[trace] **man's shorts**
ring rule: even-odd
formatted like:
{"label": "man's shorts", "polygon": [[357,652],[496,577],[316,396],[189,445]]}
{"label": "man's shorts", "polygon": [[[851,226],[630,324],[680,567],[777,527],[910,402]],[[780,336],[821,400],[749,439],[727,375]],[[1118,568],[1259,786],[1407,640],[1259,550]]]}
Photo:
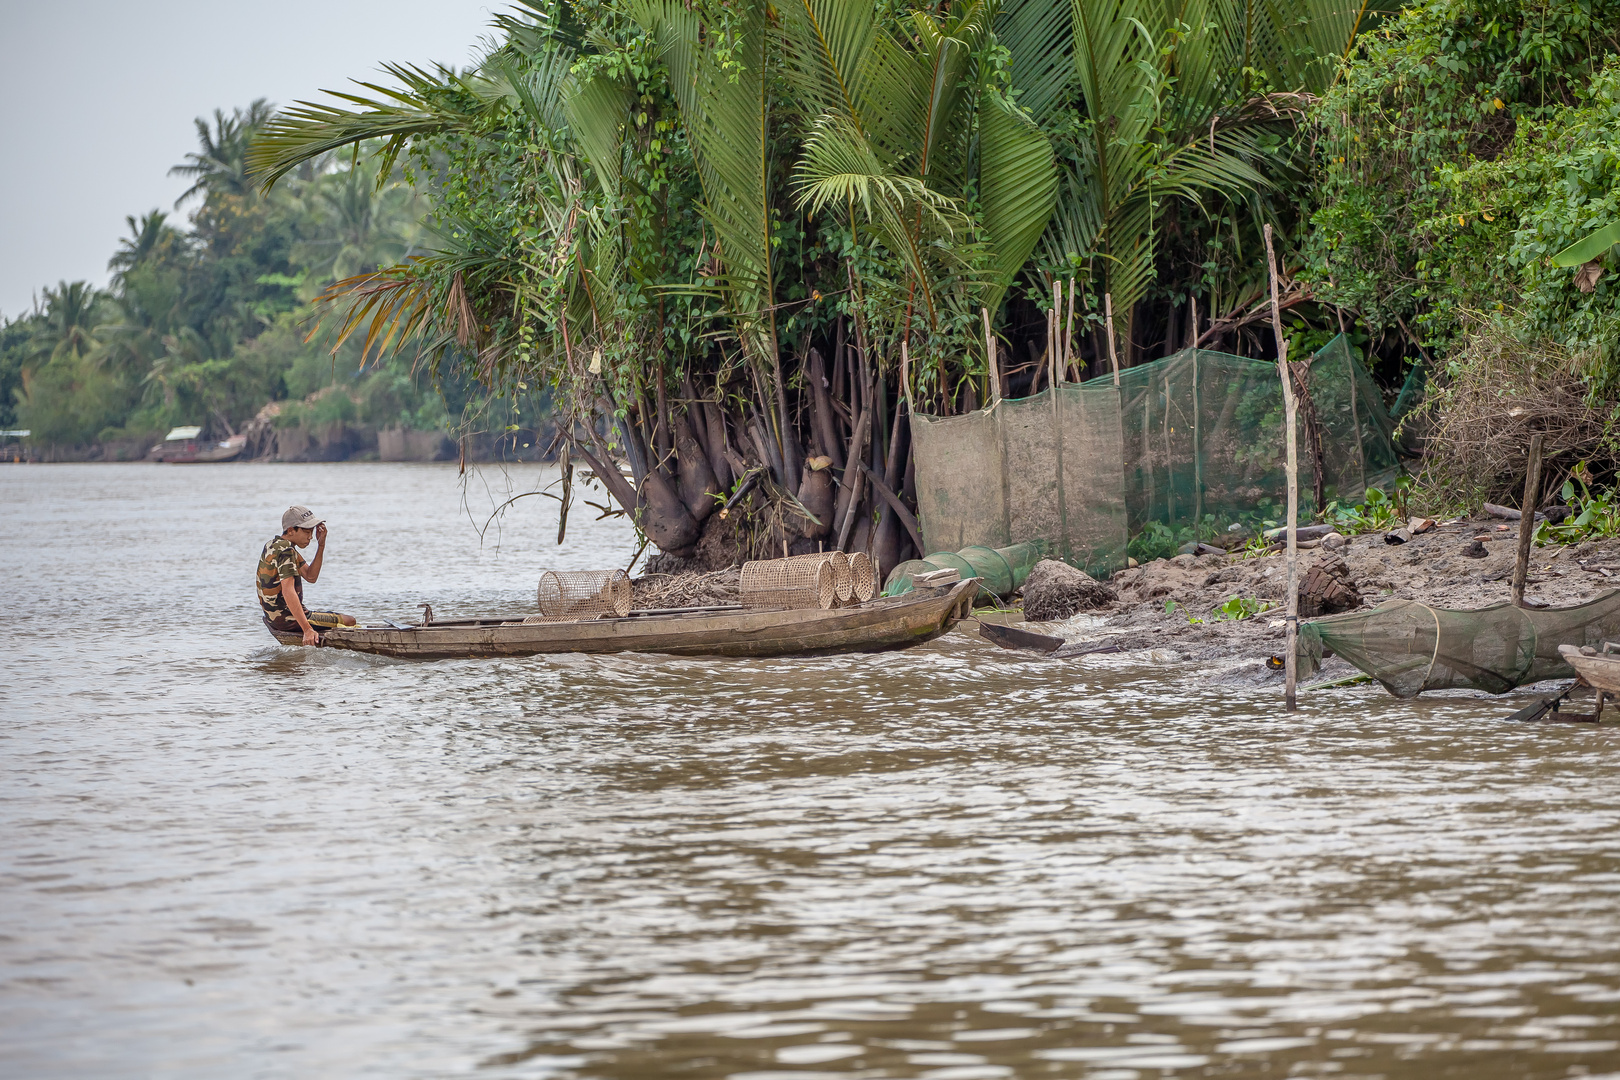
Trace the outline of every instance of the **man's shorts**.
{"label": "man's shorts", "polygon": [[[341,615],[335,612],[316,610],[306,610],[305,614],[311,627],[320,634],[342,625]],[[264,620],[273,631],[302,634],[302,629],[294,619],[273,619],[265,615]]]}

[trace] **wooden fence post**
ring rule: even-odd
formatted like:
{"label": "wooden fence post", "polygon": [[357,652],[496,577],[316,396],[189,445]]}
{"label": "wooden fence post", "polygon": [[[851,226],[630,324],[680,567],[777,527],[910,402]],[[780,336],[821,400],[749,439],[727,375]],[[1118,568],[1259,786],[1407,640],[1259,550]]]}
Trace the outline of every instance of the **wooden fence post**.
{"label": "wooden fence post", "polygon": [[1287,343],[1281,326],[1277,276],[1271,225],[1264,225],[1272,316],[1278,354],[1278,366],[1284,393],[1286,435],[1287,535],[1287,570],[1285,632],[1285,712],[1296,711],[1298,611],[1297,525],[1298,507],[1298,473],[1296,427],[1296,403],[1287,356]]}
{"label": "wooden fence post", "polygon": [[1527,472],[1520,514],[1520,525],[1515,565],[1511,585],[1511,601],[1515,607],[1524,607],[1524,591],[1528,567],[1528,562],[1535,525],[1536,508],[1539,502],[1539,485],[1543,451],[1543,433],[1534,433],[1531,439]]}

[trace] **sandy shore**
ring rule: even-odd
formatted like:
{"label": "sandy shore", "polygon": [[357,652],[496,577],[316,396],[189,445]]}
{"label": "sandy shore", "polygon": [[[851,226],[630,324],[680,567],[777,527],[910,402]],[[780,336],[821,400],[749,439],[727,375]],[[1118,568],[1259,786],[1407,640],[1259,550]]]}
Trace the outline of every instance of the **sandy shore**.
{"label": "sandy shore", "polygon": [[[1144,650],[1161,662],[1208,661],[1214,681],[1281,682],[1281,672],[1266,667],[1266,658],[1283,654],[1286,559],[1282,553],[1248,557],[1232,554],[1180,555],[1120,572],[1111,580],[1121,599],[1110,607],[1060,623],[1031,623],[1029,628],[1065,638],[1068,643],[1055,657],[1075,657],[1101,644],[1132,652]],[[1508,601],[1517,544],[1517,522],[1504,529],[1498,519],[1476,519],[1443,524],[1402,544],[1388,544],[1382,533],[1354,537],[1335,554],[1311,548],[1299,552],[1299,573],[1302,580],[1312,566],[1336,556],[1342,558],[1366,608],[1394,599],[1409,599],[1449,608],[1475,608]],[[1578,605],[1620,585],[1620,539],[1569,546],[1532,547],[1526,599],[1552,606]],[[1271,609],[1241,620],[1223,617],[1218,609],[1234,597],[1271,602]],[[1356,673],[1341,660],[1329,659],[1315,679],[1326,680]],[[1485,553],[1480,558],[1467,555],[1477,540]]]}
{"label": "sandy shore", "polygon": [[[1077,662],[1121,655],[1163,663],[1198,663],[1198,678],[1215,683],[1276,684],[1281,688],[1282,672],[1266,663],[1284,652],[1283,613],[1287,571],[1284,553],[1248,556],[1236,551],[1228,554],[1181,555],[1121,571],[1110,580],[1120,599],[1062,622],[1029,622],[1031,629],[1066,640],[1051,659]],[[1488,518],[1447,522],[1402,544],[1387,543],[1382,532],[1354,537],[1335,553],[1318,548],[1299,551],[1299,575],[1302,580],[1313,566],[1341,558],[1365,609],[1392,599],[1409,599],[1449,608],[1476,608],[1508,601],[1519,525]],[[1620,540],[1532,548],[1527,599],[1551,606],[1577,605],[1620,585]],[[635,580],[637,607],[736,602],[736,569],[707,575],[651,575]],[[1269,609],[1239,620],[1222,614],[1219,608],[1234,598],[1270,603]],[[1314,679],[1322,681],[1356,674],[1346,662],[1331,657]],[[1011,601],[1006,618],[1019,619],[1021,599]]]}

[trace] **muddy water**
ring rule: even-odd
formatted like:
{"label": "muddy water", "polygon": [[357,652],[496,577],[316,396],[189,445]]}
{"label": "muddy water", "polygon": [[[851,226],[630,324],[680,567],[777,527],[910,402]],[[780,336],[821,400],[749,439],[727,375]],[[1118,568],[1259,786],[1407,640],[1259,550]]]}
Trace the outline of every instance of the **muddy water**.
{"label": "muddy water", "polygon": [[1262,691],[1208,691],[1182,671],[1117,657],[1066,663],[1015,658],[961,632],[912,652],[869,658],[728,662],[624,656],[414,664],[274,646],[253,614],[251,564],[287,501],[307,502],[332,518],[329,560],[310,600],[369,617],[527,609],[540,568],[624,563],[627,528],[576,514],[567,547],[555,548],[555,503],[532,497],[512,507],[500,546],[473,531],[503,491],[498,473],[460,492],[453,468],[390,465],[173,467],[17,466],[0,469],[1,614],[8,632],[0,688],[0,1075],[36,1077],[681,1077],[798,1080],[837,1077],[1232,1077],[1546,1078],[1620,1071],[1620,742],[1611,731],[1507,726],[1503,701],[1456,698],[1400,703],[1361,689],[1314,694],[1292,720]]}

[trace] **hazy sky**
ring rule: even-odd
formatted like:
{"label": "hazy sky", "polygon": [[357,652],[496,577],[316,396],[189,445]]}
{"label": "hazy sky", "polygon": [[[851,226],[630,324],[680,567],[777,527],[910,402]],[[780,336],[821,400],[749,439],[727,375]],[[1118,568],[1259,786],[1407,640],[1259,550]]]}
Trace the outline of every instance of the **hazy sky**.
{"label": "hazy sky", "polygon": [[322,88],[346,88],[351,77],[377,81],[379,64],[388,61],[466,65],[488,28],[491,12],[509,9],[501,0],[285,0],[269,4],[191,0],[0,0],[0,318],[27,311],[38,288],[66,279],[106,283],[106,263],[127,231],[125,216],[169,209],[188,183],[166,173],[197,145],[193,118],[244,105],[261,96],[283,106],[297,99],[318,99]]}

